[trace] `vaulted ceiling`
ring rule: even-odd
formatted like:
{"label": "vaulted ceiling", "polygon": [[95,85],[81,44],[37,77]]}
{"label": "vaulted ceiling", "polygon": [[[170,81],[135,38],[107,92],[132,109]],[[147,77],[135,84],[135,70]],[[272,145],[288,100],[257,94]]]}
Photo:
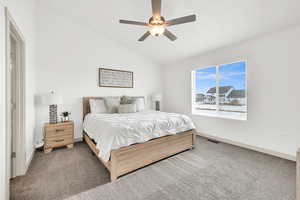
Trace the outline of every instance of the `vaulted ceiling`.
{"label": "vaulted ceiling", "polygon": [[138,38],[146,32],[147,28],[143,27],[119,24],[118,20],[123,19],[142,21],[147,22],[151,14],[151,0],[61,0],[41,1],[43,6],[47,6],[51,9],[64,15],[68,15],[72,20],[82,23],[94,30],[137,52],[142,54],[159,63],[164,64],[203,53],[207,51],[251,38],[266,33],[278,30],[295,24],[300,23],[300,0],[162,0],[162,14],[166,19],[170,19],[192,14],[197,14],[197,22],[172,27],[168,28],[179,38],[173,43],[165,37],[149,37],[143,42],[137,42]]}

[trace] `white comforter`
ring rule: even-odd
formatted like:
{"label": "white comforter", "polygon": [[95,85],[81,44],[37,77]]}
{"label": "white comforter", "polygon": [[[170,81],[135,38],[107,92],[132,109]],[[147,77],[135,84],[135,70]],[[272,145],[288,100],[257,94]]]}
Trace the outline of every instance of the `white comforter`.
{"label": "white comforter", "polygon": [[109,161],[111,150],[137,143],[142,143],[152,139],[167,135],[171,135],[196,128],[188,116],[173,113],[169,113],[153,111],[145,111],[143,112],[124,114],[90,114],[86,115],[83,126],[85,132],[97,143],[97,147],[100,151],[99,156],[105,161]]}

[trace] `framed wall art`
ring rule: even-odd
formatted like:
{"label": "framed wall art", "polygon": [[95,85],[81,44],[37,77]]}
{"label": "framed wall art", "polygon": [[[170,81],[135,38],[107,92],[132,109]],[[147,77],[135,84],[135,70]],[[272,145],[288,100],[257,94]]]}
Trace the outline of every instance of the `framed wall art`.
{"label": "framed wall art", "polygon": [[99,68],[99,87],[106,87],[125,88],[133,88],[134,83],[133,76],[133,72],[129,71],[120,70],[103,68]]}

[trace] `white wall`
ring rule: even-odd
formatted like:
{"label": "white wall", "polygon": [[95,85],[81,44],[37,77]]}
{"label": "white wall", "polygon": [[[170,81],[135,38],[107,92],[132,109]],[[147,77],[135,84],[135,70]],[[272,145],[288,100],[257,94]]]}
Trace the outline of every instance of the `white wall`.
{"label": "white wall", "polygon": [[[270,34],[235,45],[217,50],[172,64],[165,67],[163,77],[164,81],[165,101],[164,107],[166,111],[186,113],[191,116],[195,123],[199,132],[202,133],[269,150],[290,155],[294,157],[297,149],[300,145],[300,136],[299,132],[300,128],[299,117],[300,108],[299,104],[300,100],[300,92],[299,88],[300,82],[299,76],[300,72],[299,62],[300,42],[300,25],[286,30]],[[248,121],[239,121],[191,115],[191,80],[190,73],[192,69],[241,60],[242,59],[248,60]]]}
{"label": "white wall", "polygon": [[[71,117],[75,122],[75,138],[81,138],[82,134],[82,108],[81,99],[85,96],[118,96],[122,95],[141,96],[148,96],[152,93],[161,90],[161,77],[160,68],[155,64],[120,45],[103,37],[101,34],[89,29],[84,25],[78,24],[67,16],[61,16],[40,3],[38,7],[39,13],[38,23],[37,70],[37,94],[42,94],[54,90],[62,94],[63,100],[63,109],[72,112]],[[98,67],[123,69],[134,72],[134,89],[102,88],[98,87]],[[48,108],[37,104],[37,111],[36,116],[37,120],[36,139],[37,144],[42,140],[42,124],[48,121]]]}
{"label": "white wall", "polygon": [[19,28],[22,32],[26,40],[26,71],[25,69],[26,77],[26,123],[25,137],[26,141],[26,164],[28,164],[31,156],[34,151],[34,145],[33,139],[34,137],[35,117],[33,113],[35,113],[34,108],[35,80],[34,67],[35,58],[34,57],[35,42],[34,44],[35,30],[35,25],[34,20],[35,8],[33,0],[1,0],[0,3],[0,60],[1,64],[0,75],[1,84],[0,95],[0,108],[1,112],[0,129],[0,149],[0,164],[1,162],[0,171],[0,199],[5,199],[7,196],[7,191],[4,190],[5,184],[5,166],[6,162],[5,158],[6,152],[5,146],[6,141],[5,122],[5,90],[6,86],[5,69],[5,19],[4,6],[8,7],[11,14],[17,24]]}

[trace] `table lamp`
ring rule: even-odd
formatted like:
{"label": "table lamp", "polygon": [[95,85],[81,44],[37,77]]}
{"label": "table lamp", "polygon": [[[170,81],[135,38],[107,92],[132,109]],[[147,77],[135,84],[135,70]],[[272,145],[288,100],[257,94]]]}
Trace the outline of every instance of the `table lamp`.
{"label": "table lamp", "polygon": [[60,95],[58,95],[53,91],[51,91],[51,92],[42,96],[42,104],[45,105],[49,106],[49,123],[53,124],[56,123],[57,123],[57,105],[62,104],[62,99]]}
{"label": "table lamp", "polygon": [[155,103],[155,109],[156,111],[160,111],[160,102],[162,99],[162,94],[160,93],[155,93],[157,94],[153,94],[152,97],[152,101],[156,102]]}

